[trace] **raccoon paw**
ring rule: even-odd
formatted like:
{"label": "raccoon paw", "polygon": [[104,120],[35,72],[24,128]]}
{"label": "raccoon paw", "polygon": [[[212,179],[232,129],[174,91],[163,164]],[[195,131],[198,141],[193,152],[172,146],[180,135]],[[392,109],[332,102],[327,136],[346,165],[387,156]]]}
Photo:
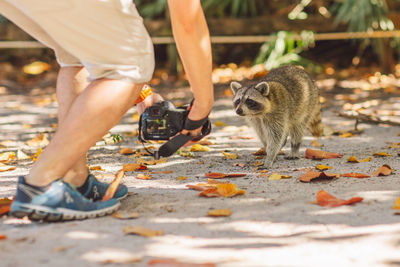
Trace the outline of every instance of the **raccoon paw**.
{"label": "raccoon paw", "polygon": [[301,158],[298,156],[291,155],[286,157],[285,158],[285,159],[290,160],[296,160]]}

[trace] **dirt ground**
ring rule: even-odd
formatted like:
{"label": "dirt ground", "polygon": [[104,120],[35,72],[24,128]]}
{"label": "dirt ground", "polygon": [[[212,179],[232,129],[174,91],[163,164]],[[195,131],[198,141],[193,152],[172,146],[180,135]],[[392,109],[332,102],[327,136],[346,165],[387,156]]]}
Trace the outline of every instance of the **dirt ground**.
{"label": "dirt ground", "polygon": [[[302,159],[290,161],[280,155],[272,170],[266,174],[276,173],[293,176],[289,179],[271,180],[253,167],[258,160],[252,153],[261,147],[253,130],[247,127],[242,119],[234,114],[230,98],[223,93],[229,85],[219,85],[216,92],[216,102],[211,117],[213,124],[217,123],[208,139],[211,143],[209,152],[193,152],[194,157],[174,155],[161,164],[149,165],[151,180],[136,180],[137,172],[128,172],[123,181],[129,188],[130,195],[122,201],[121,212],[138,212],[139,218],[120,220],[110,216],[96,219],[55,223],[40,223],[3,216],[0,220],[0,234],[6,235],[8,239],[0,240],[0,266],[117,266],[121,265],[150,266],[394,266],[400,266],[400,215],[394,215],[392,208],[396,199],[400,196],[400,165],[397,148],[388,148],[388,142],[400,142],[400,127],[360,123],[357,127],[365,129],[360,135],[344,138],[331,133],[340,130],[346,131],[354,128],[354,120],[340,118],[336,112],[342,108],[342,98],[335,97],[334,91],[324,91],[323,95],[327,100],[323,113],[323,119],[328,135],[317,140],[324,147],[318,148],[310,146],[314,139],[308,134],[304,139],[301,149]],[[32,90],[29,96],[3,90],[0,99],[0,141],[8,140],[15,141],[8,146],[0,148],[0,153],[21,150],[30,156],[37,151],[24,142],[44,131],[50,139],[54,129],[50,125],[55,122],[56,104],[51,101],[42,106],[37,100],[51,98],[52,89],[45,92]],[[132,115],[136,110],[132,108],[120,123],[110,131],[114,134],[120,134],[125,138],[120,144],[107,144],[100,140],[88,156],[90,166],[101,166],[105,171],[92,171],[101,179],[111,181],[115,173],[126,163],[136,162],[137,158],[119,154],[121,148],[143,149],[136,138],[126,134],[137,129],[137,121]],[[198,197],[198,191],[188,189],[186,185],[208,181],[204,175],[209,172],[244,173],[246,177],[221,179],[235,184],[246,193],[230,198],[217,197],[213,198]],[[305,183],[299,182],[298,177],[305,173],[305,168],[314,168],[318,163],[334,167],[328,172],[339,173],[357,172],[370,174],[384,164],[390,165],[395,171],[393,175],[361,179],[341,177],[337,179]],[[15,170],[0,173],[0,198],[14,195],[17,176],[26,174],[33,161],[29,159],[14,162]],[[357,196],[363,197],[363,201],[354,205],[329,208],[313,204],[316,199],[316,193],[322,189],[339,198],[346,199]],[[313,161],[304,157],[306,147],[344,154],[342,158]],[[122,230],[127,226],[139,226],[162,231],[163,235],[150,238],[136,235],[127,235]],[[186,102],[190,101],[190,94],[187,89],[172,88],[161,92],[168,98]],[[210,217],[206,214],[212,209],[230,209],[233,214],[228,217]],[[395,111],[399,99],[395,96],[378,101],[381,106],[388,105]],[[371,156],[371,161],[352,164],[346,161],[352,155],[361,160]],[[221,152],[238,153],[238,159],[227,159]],[[374,152],[386,152],[392,155],[388,157],[372,157]],[[162,264],[158,259],[173,259]],[[282,150],[288,154],[289,144]],[[187,176],[186,180],[179,180],[178,176]],[[165,174],[159,171],[173,171]]]}

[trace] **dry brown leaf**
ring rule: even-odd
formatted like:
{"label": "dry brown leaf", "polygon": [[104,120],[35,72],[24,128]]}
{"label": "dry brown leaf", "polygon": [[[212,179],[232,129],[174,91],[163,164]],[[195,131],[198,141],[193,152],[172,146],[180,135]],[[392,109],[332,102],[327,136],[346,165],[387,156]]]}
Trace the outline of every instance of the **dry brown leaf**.
{"label": "dry brown leaf", "polygon": [[387,176],[393,173],[394,171],[389,165],[385,164],[384,165],[377,169],[377,171],[373,172],[372,175],[375,176]]}
{"label": "dry brown leaf", "polygon": [[13,201],[13,198],[0,198],[0,216],[5,215],[3,214],[8,214],[8,213],[10,210],[11,205]]}
{"label": "dry brown leaf", "polygon": [[48,145],[49,141],[43,132],[35,137],[27,141],[26,142],[27,145],[33,147],[43,147]]}
{"label": "dry brown leaf", "polygon": [[359,197],[354,197],[347,200],[345,200],[339,199],[331,195],[325,191],[324,190],[320,190],[317,194],[317,201],[318,205],[322,206],[335,207],[345,205],[349,205],[355,203],[360,202],[364,199],[363,198]]}
{"label": "dry brown leaf", "polygon": [[224,178],[232,178],[243,177],[247,175],[245,174],[237,173],[233,173],[229,174],[214,172],[216,173],[206,173],[205,176],[209,178],[219,179]]}
{"label": "dry brown leaf", "polygon": [[120,154],[125,155],[130,155],[135,153],[135,151],[130,148],[123,148],[120,150]]}
{"label": "dry brown leaf", "polygon": [[122,179],[125,175],[125,173],[123,170],[119,170],[115,176],[115,179],[111,182],[104,195],[102,199],[102,201],[107,201],[113,198],[116,191]]}
{"label": "dry brown leaf", "polygon": [[377,153],[373,153],[373,156],[378,157],[387,157],[392,156],[392,155],[385,152],[379,152]]}
{"label": "dry brown leaf", "polygon": [[223,184],[217,184],[217,190],[220,195],[226,197],[232,197],[237,195],[241,195],[245,194],[245,191],[242,189],[238,189],[236,185],[234,184],[225,183]]}
{"label": "dry brown leaf", "polygon": [[336,158],[340,158],[344,155],[332,152],[328,152],[319,150],[309,149],[307,147],[305,154],[306,152],[306,158],[315,160],[328,159]]}
{"label": "dry brown leaf", "polygon": [[118,211],[110,215],[112,216],[112,217],[123,220],[128,219],[135,219],[139,218],[139,213],[135,212],[128,212]]}
{"label": "dry brown leaf", "polygon": [[141,164],[137,163],[128,163],[123,165],[123,171],[127,172],[131,172],[139,170],[146,170],[147,168],[147,167]]}
{"label": "dry brown leaf", "polygon": [[208,212],[208,216],[215,217],[227,217],[231,215],[232,213],[233,212],[229,209],[212,209],[214,210],[209,210]]}
{"label": "dry brown leaf", "polygon": [[124,233],[127,234],[131,234],[143,236],[148,237],[152,237],[164,235],[162,230],[155,230],[146,228],[139,226],[126,226],[123,230]]}
{"label": "dry brown leaf", "polygon": [[199,196],[208,197],[219,197],[220,195],[217,189],[218,188],[213,187],[211,188],[209,188],[204,190],[199,193]]}
{"label": "dry brown leaf", "polygon": [[322,171],[332,169],[332,166],[328,166],[320,164],[316,166],[316,169],[320,171]]}
{"label": "dry brown leaf", "polygon": [[360,173],[356,173],[353,172],[349,173],[345,173],[340,176],[344,177],[359,178],[369,178],[370,176],[366,174]]}
{"label": "dry brown leaf", "polygon": [[264,156],[266,155],[266,151],[264,147],[261,148],[255,152],[252,153],[252,155],[259,156]]}
{"label": "dry brown leaf", "polygon": [[104,171],[104,170],[101,166],[97,165],[98,166],[89,166],[89,170],[94,171]]}
{"label": "dry brown leaf", "polygon": [[329,179],[338,178],[339,176],[339,174],[333,173],[317,172],[312,170],[310,171],[309,171],[305,174],[299,177],[299,180],[302,182],[311,182],[312,180],[321,179]]}

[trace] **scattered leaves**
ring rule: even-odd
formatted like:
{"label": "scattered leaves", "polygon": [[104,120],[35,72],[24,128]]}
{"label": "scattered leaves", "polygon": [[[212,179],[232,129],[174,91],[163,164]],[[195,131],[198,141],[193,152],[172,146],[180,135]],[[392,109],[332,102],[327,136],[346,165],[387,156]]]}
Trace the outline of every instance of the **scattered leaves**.
{"label": "scattered leaves", "polygon": [[115,178],[111,183],[107,189],[102,199],[102,201],[107,201],[113,198],[114,195],[122,179],[125,175],[125,173],[123,170],[119,170],[115,176]]}
{"label": "scattered leaves", "polygon": [[276,180],[287,179],[292,178],[292,176],[277,174],[279,173],[273,173],[267,178],[270,180]]}
{"label": "scattered leaves", "polygon": [[228,159],[236,159],[238,158],[238,154],[234,153],[229,153],[222,151],[222,154]]}
{"label": "scattered leaves", "polygon": [[235,184],[231,184],[227,182],[226,183],[222,183],[216,180],[212,179],[208,179],[207,183],[199,183],[195,185],[185,185],[190,189],[192,189],[200,191],[199,196],[210,197],[221,197],[219,196],[228,197],[232,197],[237,195],[241,195],[245,194],[245,190],[241,189],[238,189],[236,185]]}
{"label": "scattered leaves", "polygon": [[370,176],[366,174],[360,173],[350,172],[352,173],[345,173],[340,176],[344,177],[359,178],[369,178]]}
{"label": "scattered leaves", "polygon": [[208,216],[215,217],[227,217],[231,215],[232,213],[233,212],[229,209],[212,209],[214,210],[209,210],[208,212]]}
{"label": "scattered leaves", "polygon": [[387,176],[393,173],[394,171],[389,165],[385,164],[379,168],[374,172],[373,171],[372,176]]}
{"label": "scattered leaves", "polygon": [[325,191],[324,190],[320,190],[317,194],[317,204],[321,206],[334,207],[338,207],[338,206],[354,204],[355,203],[360,202],[364,199],[363,198],[359,197],[354,197],[347,200],[345,200],[339,199],[331,195]]}
{"label": "scattered leaves", "polygon": [[333,173],[317,172],[312,170],[310,171],[309,171],[305,174],[299,177],[299,180],[302,182],[311,182],[312,180],[321,179],[329,179],[338,178],[339,176],[339,174]]}
{"label": "scattered leaves", "polygon": [[152,237],[164,235],[162,230],[155,230],[146,228],[139,226],[126,226],[123,230],[124,233],[127,234],[131,234],[143,236],[148,237]]}
{"label": "scattered leaves", "polygon": [[309,149],[307,147],[305,154],[306,154],[306,158],[315,160],[328,159],[336,158],[340,158],[344,155],[332,152],[328,152],[319,150]]}

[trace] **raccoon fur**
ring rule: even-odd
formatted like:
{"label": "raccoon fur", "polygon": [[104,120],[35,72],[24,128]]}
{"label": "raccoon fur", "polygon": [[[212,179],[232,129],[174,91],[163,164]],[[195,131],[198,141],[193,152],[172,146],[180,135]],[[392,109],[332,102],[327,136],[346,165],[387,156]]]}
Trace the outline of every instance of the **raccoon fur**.
{"label": "raccoon fur", "polygon": [[237,82],[232,82],[230,86],[234,94],[233,102],[235,111],[239,116],[244,116],[246,120],[255,130],[267,153],[264,164],[264,168],[271,168],[277,155],[286,142],[288,136],[290,136],[291,144],[291,151],[287,159],[295,159],[299,158],[299,149],[306,130],[308,127],[314,136],[322,136],[322,131],[320,106],[317,87],[306,71],[299,67],[291,66],[284,66],[273,70],[266,75],[262,81],[250,86],[243,86]]}

